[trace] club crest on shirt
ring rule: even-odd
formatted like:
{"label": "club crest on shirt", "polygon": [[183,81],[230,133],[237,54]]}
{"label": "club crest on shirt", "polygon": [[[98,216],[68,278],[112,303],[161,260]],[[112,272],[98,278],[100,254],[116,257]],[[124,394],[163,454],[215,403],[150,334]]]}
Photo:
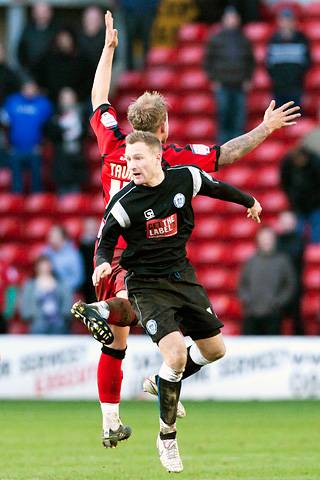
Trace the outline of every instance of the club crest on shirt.
{"label": "club crest on shirt", "polygon": [[177,214],[175,213],[166,218],[162,219],[154,219],[146,221],[146,233],[148,239],[155,239],[168,237],[176,235],[178,230],[177,227]]}
{"label": "club crest on shirt", "polygon": [[146,324],[146,328],[148,332],[152,335],[156,334],[157,330],[157,324],[155,320],[151,319]]}
{"label": "club crest on shirt", "polygon": [[181,193],[179,193],[174,196],[174,200],[173,201],[176,208],[182,208],[184,206],[185,202],[185,196]]}

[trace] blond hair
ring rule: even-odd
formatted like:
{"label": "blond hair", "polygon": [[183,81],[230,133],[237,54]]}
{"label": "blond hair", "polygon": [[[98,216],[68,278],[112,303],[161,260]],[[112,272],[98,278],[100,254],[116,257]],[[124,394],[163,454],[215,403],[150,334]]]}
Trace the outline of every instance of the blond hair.
{"label": "blond hair", "polygon": [[149,132],[135,130],[128,135],[127,134],[126,141],[126,145],[131,145],[140,142],[144,143],[153,150],[162,151],[162,146],[160,140],[153,134]]}
{"label": "blond hair", "polygon": [[152,92],[146,92],[129,105],[127,117],[129,121],[135,130],[147,131],[155,133],[162,123],[166,122],[168,105],[165,99],[160,93],[154,91]]}

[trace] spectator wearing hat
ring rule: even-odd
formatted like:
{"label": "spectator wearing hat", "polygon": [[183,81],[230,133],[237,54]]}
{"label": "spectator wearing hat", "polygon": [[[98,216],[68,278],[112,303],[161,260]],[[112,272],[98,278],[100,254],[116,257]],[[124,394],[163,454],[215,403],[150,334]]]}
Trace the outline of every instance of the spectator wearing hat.
{"label": "spectator wearing hat", "polygon": [[249,88],[255,64],[252,47],[249,41],[242,32],[240,17],[237,11],[232,7],[227,7],[222,18],[222,27],[221,31],[210,38],[206,48],[204,67],[209,79],[213,82],[217,107],[218,131],[218,143],[222,144],[231,139],[244,133],[246,121],[246,94]]}
{"label": "spectator wearing hat", "polygon": [[296,19],[293,10],[287,8],[280,10],[277,20],[278,28],[270,39],[267,50],[267,57],[266,61],[268,70],[273,83],[273,91],[277,106],[279,106],[289,101],[293,100],[296,104],[300,104],[303,91],[303,83],[305,75],[311,64],[309,42],[305,35],[301,32],[297,30]]}

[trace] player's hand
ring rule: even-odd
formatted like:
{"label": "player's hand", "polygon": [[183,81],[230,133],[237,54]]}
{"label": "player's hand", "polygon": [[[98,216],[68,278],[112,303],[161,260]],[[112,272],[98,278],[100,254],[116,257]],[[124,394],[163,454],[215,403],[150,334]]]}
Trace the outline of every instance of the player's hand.
{"label": "player's hand", "polygon": [[100,282],[101,278],[103,278],[110,275],[112,270],[110,264],[106,262],[103,263],[97,267],[96,267],[92,276],[92,281],[94,286],[97,286]]}
{"label": "player's hand", "polygon": [[295,125],[297,119],[302,115],[299,112],[301,106],[295,106],[293,101],[288,102],[281,106],[275,109],[275,100],[272,100],[266,111],[265,111],[263,123],[267,126],[271,133],[276,130],[285,126]]}
{"label": "player's hand", "polygon": [[254,205],[250,208],[247,209],[247,218],[250,218],[254,221],[258,223],[261,223],[260,217],[261,211],[262,213],[262,208],[259,202],[255,199]]}
{"label": "player's hand", "polygon": [[118,45],[118,32],[117,30],[113,28],[113,20],[112,13],[108,10],[106,14],[105,15],[105,23],[106,31],[105,42],[105,46],[111,48],[116,48]]}

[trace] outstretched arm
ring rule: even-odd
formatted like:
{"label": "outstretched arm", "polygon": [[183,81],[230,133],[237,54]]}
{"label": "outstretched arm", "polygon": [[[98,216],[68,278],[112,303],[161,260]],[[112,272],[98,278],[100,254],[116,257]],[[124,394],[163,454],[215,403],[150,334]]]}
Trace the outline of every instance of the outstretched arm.
{"label": "outstretched arm", "polygon": [[299,113],[300,107],[298,106],[293,107],[294,102],[292,101],[287,103],[276,109],[275,108],[275,102],[273,99],[265,112],[263,122],[258,126],[249,132],[227,142],[220,147],[219,166],[223,165],[233,163],[247,153],[251,151],[260,144],[277,129],[296,124],[296,119],[302,115]]}
{"label": "outstretched arm", "polygon": [[105,40],[105,44],[96,70],[92,90],[92,105],[94,110],[102,104],[107,103],[110,89],[114,51],[118,44],[118,34],[117,30],[113,28],[113,18],[111,12],[107,11],[105,18],[106,33]]}

